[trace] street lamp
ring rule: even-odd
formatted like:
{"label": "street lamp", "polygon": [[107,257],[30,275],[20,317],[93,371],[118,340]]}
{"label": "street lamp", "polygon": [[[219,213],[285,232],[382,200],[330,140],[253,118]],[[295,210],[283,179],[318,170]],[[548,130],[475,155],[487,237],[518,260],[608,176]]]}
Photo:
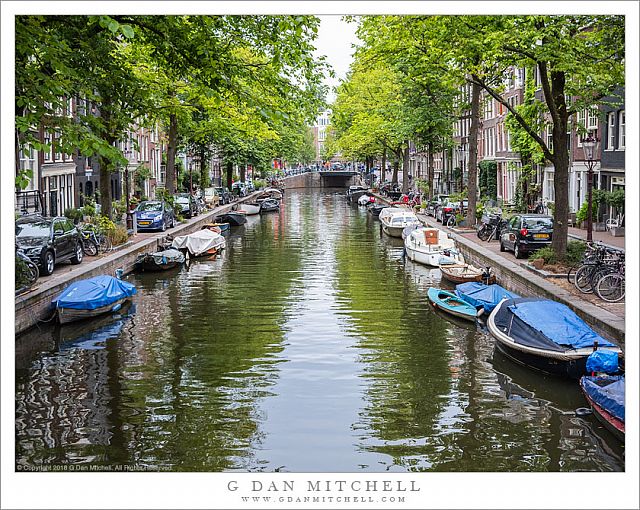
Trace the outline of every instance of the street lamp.
{"label": "street lamp", "polygon": [[593,228],[592,215],[592,201],[593,179],[593,169],[595,165],[594,156],[597,152],[597,149],[599,144],[597,139],[590,133],[586,139],[582,141],[588,171],[587,178],[587,241],[592,242],[592,232]]}

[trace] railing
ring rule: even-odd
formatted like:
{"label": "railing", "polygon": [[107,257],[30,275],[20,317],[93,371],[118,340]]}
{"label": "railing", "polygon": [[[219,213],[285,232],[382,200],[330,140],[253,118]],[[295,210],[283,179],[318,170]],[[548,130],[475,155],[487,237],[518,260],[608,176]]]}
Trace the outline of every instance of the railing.
{"label": "railing", "polygon": [[16,197],[15,208],[16,212],[22,215],[30,214],[44,211],[44,205],[42,196],[39,190],[31,190],[29,191],[16,191]]}

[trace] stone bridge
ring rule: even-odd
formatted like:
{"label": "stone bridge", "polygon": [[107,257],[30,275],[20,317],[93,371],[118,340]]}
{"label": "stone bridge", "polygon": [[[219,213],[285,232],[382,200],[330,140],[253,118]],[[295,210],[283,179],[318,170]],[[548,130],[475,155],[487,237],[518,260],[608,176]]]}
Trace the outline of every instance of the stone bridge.
{"label": "stone bridge", "polygon": [[318,172],[309,172],[287,177],[283,179],[284,189],[307,188],[335,188],[333,187],[347,188],[352,185],[356,185],[361,184],[361,177],[356,171],[322,171]]}

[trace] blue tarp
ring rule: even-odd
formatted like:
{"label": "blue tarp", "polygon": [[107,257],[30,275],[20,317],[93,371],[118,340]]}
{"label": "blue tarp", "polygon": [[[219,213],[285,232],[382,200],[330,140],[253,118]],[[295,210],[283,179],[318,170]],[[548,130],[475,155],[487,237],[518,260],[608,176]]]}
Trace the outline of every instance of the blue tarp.
{"label": "blue tarp", "polygon": [[588,373],[595,372],[615,373],[619,371],[618,360],[618,353],[610,350],[596,350],[587,358],[586,369]]}
{"label": "blue tarp", "polygon": [[576,349],[593,346],[595,341],[600,346],[614,346],[616,345],[606,340],[595,332],[567,306],[558,302],[540,299],[520,302],[509,305],[508,309],[530,327],[540,332],[550,340],[560,345],[568,345]]}
{"label": "blue tarp", "polygon": [[496,284],[488,285],[477,282],[468,282],[456,286],[456,295],[474,306],[478,309],[482,306],[486,313],[490,313],[499,303],[503,299],[514,299],[520,297]]}
{"label": "blue tarp", "polygon": [[91,310],[111,304],[123,298],[133,296],[136,292],[135,286],[129,283],[107,275],[103,275],[92,278],[78,281],[71,284],[55,299],[51,303],[56,308],[67,308],[85,310]]}
{"label": "blue tarp", "polygon": [[594,377],[586,376],[582,380],[584,392],[601,407],[620,420],[625,421],[625,376],[620,376]]}

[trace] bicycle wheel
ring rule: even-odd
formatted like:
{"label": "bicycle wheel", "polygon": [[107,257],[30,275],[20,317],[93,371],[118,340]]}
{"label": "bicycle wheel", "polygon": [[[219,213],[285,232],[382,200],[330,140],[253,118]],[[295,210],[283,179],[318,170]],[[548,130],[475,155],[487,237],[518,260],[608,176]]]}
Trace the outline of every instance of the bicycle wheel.
{"label": "bicycle wheel", "polygon": [[596,266],[590,265],[583,265],[577,269],[575,273],[574,284],[580,292],[588,294],[593,292],[593,288],[591,278]]}
{"label": "bicycle wheel", "polygon": [[598,296],[605,301],[610,302],[618,302],[625,298],[625,279],[621,274],[616,272],[617,273],[610,273],[605,275],[600,278],[595,287],[595,291]]}
{"label": "bicycle wheel", "polygon": [[31,261],[28,262],[26,262],[26,263],[28,270],[28,286],[30,287],[34,285],[38,279],[39,277],[39,270],[38,265]]}
{"label": "bicycle wheel", "polygon": [[88,256],[96,256],[98,253],[98,247],[96,243],[91,239],[82,238],[82,248],[84,253]]}
{"label": "bicycle wheel", "polygon": [[100,238],[99,245],[99,247],[100,251],[105,252],[109,252],[112,248],[112,243],[108,236],[107,236],[103,234]]}
{"label": "bicycle wheel", "polygon": [[456,226],[456,218],[453,216],[449,216],[448,220],[447,218],[446,226],[448,227],[452,227]]}
{"label": "bicycle wheel", "polygon": [[491,231],[490,233],[490,229],[487,224],[483,224],[478,230],[477,232],[477,236],[480,240],[484,241],[488,241]]}
{"label": "bicycle wheel", "polygon": [[577,270],[577,269],[582,266],[580,264],[576,265],[575,265],[570,268],[567,274],[567,281],[570,283],[575,284],[575,274]]}

